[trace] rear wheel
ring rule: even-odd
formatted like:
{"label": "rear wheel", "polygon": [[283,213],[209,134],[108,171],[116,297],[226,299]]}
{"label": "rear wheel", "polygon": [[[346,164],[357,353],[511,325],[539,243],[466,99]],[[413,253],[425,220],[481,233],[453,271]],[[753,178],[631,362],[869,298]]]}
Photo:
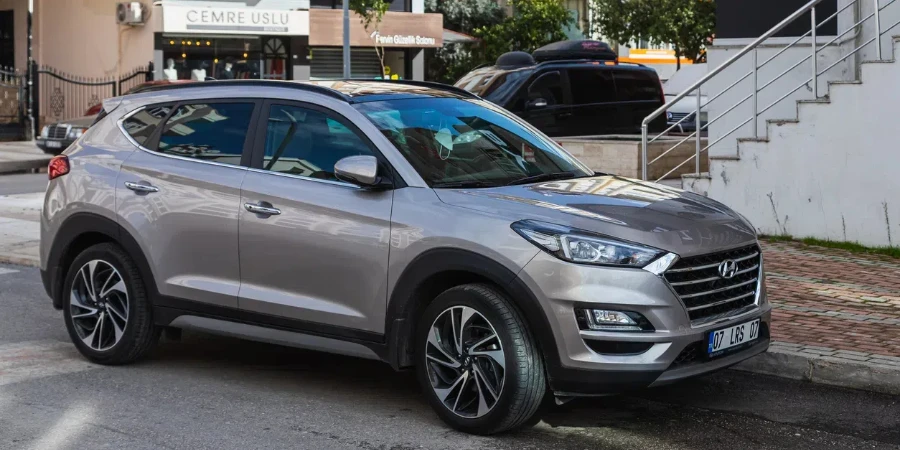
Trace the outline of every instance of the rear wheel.
{"label": "rear wheel", "polygon": [[499,291],[489,285],[474,284],[455,287],[439,295],[425,311],[417,335],[417,373],[428,401],[442,419],[455,429],[476,434],[491,434],[506,431],[525,424],[536,412],[541,403],[546,387],[543,365],[537,347],[520,315]]}
{"label": "rear wheel", "polygon": [[160,331],[152,322],[152,314],[144,285],[136,265],[124,251],[114,244],[106,243],[90,247],[76,257],[67,273],[63,301],[65,322],[71,339],[81,353],[91,361],[102,364],[126,364],[141,358],[147,354],[158,340]]}

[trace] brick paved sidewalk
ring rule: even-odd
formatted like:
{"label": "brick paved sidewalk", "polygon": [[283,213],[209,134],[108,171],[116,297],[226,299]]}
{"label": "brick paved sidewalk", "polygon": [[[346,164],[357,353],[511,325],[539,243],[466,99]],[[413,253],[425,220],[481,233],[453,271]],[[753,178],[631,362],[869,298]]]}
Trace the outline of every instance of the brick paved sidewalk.
{"label": "brick paved sidewalk", "polygon": [[769,299],[773,306],[773,350],[795,352],[821,359],[844,362],[857,361],[900,369],[900,260],[884,256],[856,254],[846,251],[786,242],[763,242]]}

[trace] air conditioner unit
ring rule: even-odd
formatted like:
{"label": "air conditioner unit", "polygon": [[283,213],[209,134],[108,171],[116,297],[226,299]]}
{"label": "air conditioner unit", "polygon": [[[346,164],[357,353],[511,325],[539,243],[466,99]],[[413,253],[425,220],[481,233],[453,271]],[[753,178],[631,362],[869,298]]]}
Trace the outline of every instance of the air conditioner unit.
{"label": "air conditioner unit", "polygon": [[146,18],[144,5],[140,2],[121,2],[117,4],[116,20],[118,24],[135,26],[133,25],[144,25]]}

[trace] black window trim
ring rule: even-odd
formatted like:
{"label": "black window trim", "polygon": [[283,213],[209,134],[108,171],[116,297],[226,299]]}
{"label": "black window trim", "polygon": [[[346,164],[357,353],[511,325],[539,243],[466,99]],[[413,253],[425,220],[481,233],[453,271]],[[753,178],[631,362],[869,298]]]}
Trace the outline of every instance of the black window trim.
{"label": "black window trim", "polygon": [[266,170],[263,167],[269,115],[270,110],[273,105],[282,105],[308,109],[322,113],[346,127],[358,137],[364,144],[368,146],[379,162],[379,173],[388,178],[393,184],[392,189],[398,189],[407,186],[398,173],[383,155],[377,145],[361,130],[350,120],[340,113],[336,111],[318,104],[298,100],[280,99],[269,99],[262,102],[259,115],[256,122],[254,142],[248,166],[248,170],[259,173],[293,178],[297,179],[360,189],[360,186],[348,182],[329,180]]}
{"label": "black window trim", "polygon": [[[248,168],[250,164],[251,153],[257,128],[254,124],[258,122],[261,111],[262,100],[258,98],[222,98],[204,99],[200,98],[175,102],[167,102],[144,105],[124,115],[117,123],[118,127],[123,134],[131,143],[147,153],[157,156],[203,164],[233,168]],[[236,165],[204,160],[156,151],[162,131],[170,118],[182,105],[203,104],[211,105],[220,103],[249,103],[254,105],[254,109],[251,115],[245,140],[242,150],[240,164]],[[160,126],[150,135],[144,145],[139,144],[124,128],[124,121],[141,111],[150,108],[170,105],[171,109],[162,121]]]}

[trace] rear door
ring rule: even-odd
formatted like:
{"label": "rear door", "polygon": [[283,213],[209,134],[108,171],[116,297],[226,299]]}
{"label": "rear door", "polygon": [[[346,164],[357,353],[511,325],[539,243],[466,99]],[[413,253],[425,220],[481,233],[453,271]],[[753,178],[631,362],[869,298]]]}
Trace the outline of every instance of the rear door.
{"label": "rear door", "polygon": [[240,217],[240,306],[241,310],[293,319],[296,326],[320,333],[367,338],[384,331],[387,291],[387,268],[390,244],[390,224],[393,190],[367,190],[335,179],[334,164],[344,157],[360,155],[380,156],[373,144],[347,119],[335,112],[317,105],[273,100],[264,105],[264,120],[260,123],[252,167],[243,184]]}
{"label": "rear door", "polygon": [[[615,80],[620,114],[623,121],[623,133],[634,134],[640,134],[643,119],[663,105],[663,95],[660,82],[656,73],[652,70],[620,69],[612,71]],[[650,131],[664,131],[666,124],[665,114],[661,114],[651,125]]]}
{"label": "rear door", "polygon": [[174,298],[215,306],[236,308],[240,281],[238,257],[238,214],[240,207],[240,188],[247,170],[241,162],[249,162],[249,140],[250,126],[258,109],[256,100],[224,100],[193,101],[142,110],[123,120],[123,127],[142,150],[135,151],[122,165],[116,191],[118,213],[121,225],[137,238],[150,264],[160,293],[166,298]]}
{"label": "rear door", "polygon": [[620,113],[619,106],[616,102],[616,87],[611,71],[600,65],[585,65],[566,69],[571,92],[573,116],[567,120],[572,129],[571,135],[597,135],[621,133],[625,129]]}
{"label": "rear door", "polygon": [[523,91],[518,95],[515,110],[524,119],[549,136],[563,136],[571,134],[565,121],[571,116],[572,112],[568,104],[561,71],[553,70],[536,75],[532,82],[526,84]]}

